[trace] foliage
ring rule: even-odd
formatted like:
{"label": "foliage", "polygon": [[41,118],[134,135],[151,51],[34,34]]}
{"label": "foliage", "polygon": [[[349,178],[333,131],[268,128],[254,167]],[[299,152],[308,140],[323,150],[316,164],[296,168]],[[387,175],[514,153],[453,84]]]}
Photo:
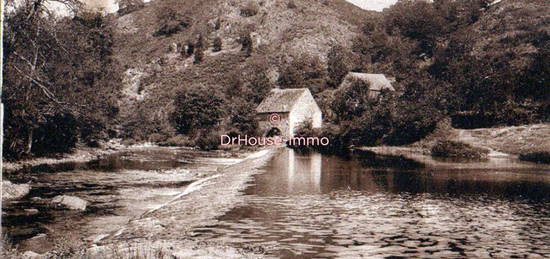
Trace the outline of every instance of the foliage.
{"label": "foliage", "polygon": [[176,96],[174,100],[174,104],[175,108],[171,116],[171,121],[179,134],[187,134],[200,129],[207,129],[216,125],[219,123],[224,114],[223,99],[218,92],[213,92],[201,86],[196,86],[196,87],[181,90]]}
{"label": "foliage", "polygon": [[172,137],[171,137],[164,141],[159,143],[162,146],[194,146],[194,144],[190,139],[189,137],[184,135],[179,134]]}
{"label": "foliage", "polygon": [[287,2],[287,8],[292,9],[298,8],[297,7],[296,3],[292,0],[291,0]]}
{"label": "foliage", "polygon": [[157,16],[158,22],[160,26],[153,34],[155,36],[170,36],[183,30],[187,28],[191,23],[190,19],[179,13],[172,7],[165,6],[165,7],[158,9]]}
{"label": "foliage", "polygon": [[252,72],[249,76],[249,82],[248,87],[249,91],[247,91],[247,99],[253,103],[258,104],[267,96],[269,92],[274,86],[268,77],[266,69],[262,69],[261,67],[257,67],[251,70],[255,72]]}
{"label": "foliage", "polygon": [[251,103],[241,102],[243,103],[234,103],[231,108],[232,114],[230,120],[230,124],[233,129],[234,127],[234,132],[239,133],[237,134],[254,136],[257,130],[258,124],[255,117],[255,104]]}
{"label": "foliage", "polygon": [[366,112],[369,106],[374,100],[369,97],[369,91],[370,85],[364,81],[355,79],[351,79],[353,81],[348,86],[339,88],[335,91],[331,107],[335,115],[335,122],[348,121],[352,121],[354,118],[359,117]]}
{"label": "foliage", "polygon": [[336,45],[331,48],[327,55],[327,70],[329,78],[330,78],[329,83],[333,88],[339,86],[342,80],[351,69],[353,65],[351,59],[352,61],[352,55],[351,51],[339,45]]}
{"label": "foliage", "polygon": [[522,154],[519,155],[519,159],[524,161],[528,161],[532,162],[541,163],[550,164],[550,152],[544,151],[540,152],[533,152]]}
{"label": "foliage", "polygon": [[240,34],[239,41],[242,46],[241,51],[243,51],[244,52],[246,57],[250,57],[252,55],[253,49],[253,43],[252,38],[250,32],[243,32]]}
{"label": "foliage", "polygon": [[283,68],[279,77],[278,82],[281,88],[307,88],[314,94],[321,92],[326,86],[327,74],[326,69],[323,65],[319,57],[303,53],[301,56],[297,57],[291,62]]}
{"label": "foliage", "polygon": [[[113,120],[118,113],[117,100],[121,82],[119,65],[112,58],[112,33],[104,17],[95,14],[81,13],[73,19],[52,17],[48,15],[44,6],[48,1],[30,1],[6,15],[4,46],[4,56],[3,101],[5,105],[5,138],[4,147],[6,157],[13,158],[35,154],[46,154],[52,152],[67,152],[79,139],[88,142],[93,142],[97,139],[107,137],[107,133],[113,125]],[[62,132],[67,135],[54,135]]]}
{"label": "foliage", "polygon": [[489,150],[481,148],[476,147],[472,147],[471,145],[465,143],[453,141],[438,141],[431,149],[432,156],[439,157],[448,157],[471,158],[484,158],[488,156]]}
{"label": "foliage", "polygon": [[194,46],[194,63],[197,64],[202,62],[204,58],[204,51],[206,47],[205,44],[202,34],[200,34],[197,39],[197,41],[195,45]]}
{"label": "foliage", "polygon": [[213,44],[213,50],[211,51],[215,52],[218,52],[222,50],[222,39],[220,37],[216,37],[215,39],[214,37]]}
{"label": "foliage", "polygon": [[249,17],[254,16],[258,13],[259,9],[257,5],[256,4],[252,2],[248,2],[240,11],[240,15],[244,17]]}
{"label": "foliage", "polygon": [[221,133],[216,131],[210,131],[206,130],[201,132],[196,140],[196,144],[200,149],[205,150],[214,150],[218,148],[220,144],[220,139]]}

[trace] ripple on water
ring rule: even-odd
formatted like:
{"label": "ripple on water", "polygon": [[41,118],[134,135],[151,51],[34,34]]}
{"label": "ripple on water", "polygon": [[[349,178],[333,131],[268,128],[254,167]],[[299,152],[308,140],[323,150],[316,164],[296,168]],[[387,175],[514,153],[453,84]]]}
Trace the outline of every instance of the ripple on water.
{"label": "ripple on water", "polygon": [[[505,184],[478,171],[459,177],[422,171],[408,171],[402,175],[394,171],[381,171],[378,163],[376,171],[369,171],[350,161],[344,161],[329,157],[320,159],[303,156],[284,154],[284,159],[276,158],[263,174],[256,177],[255,185],[249,188],[244,205],[236,208],[219,218],[219,223],[214,227],[207,227],[196,230],[201,238],[224,242],[238,247],[253,244],[267,247],[269,252],[279,257],[376,257],[399,256],[458,257],[477,257],[550,256],[550,199],[533,200],[509,197],[510,189],[514,189],[511,193],[523,192],[508,177]],[[543,182],[532,183],[543,191],[549,190],[549,184],[543,176]],[[525,183],[523,175],[517,183],[521,188],[533,186]],[[536,197],[544,197],[549,195],[536,193]]]}

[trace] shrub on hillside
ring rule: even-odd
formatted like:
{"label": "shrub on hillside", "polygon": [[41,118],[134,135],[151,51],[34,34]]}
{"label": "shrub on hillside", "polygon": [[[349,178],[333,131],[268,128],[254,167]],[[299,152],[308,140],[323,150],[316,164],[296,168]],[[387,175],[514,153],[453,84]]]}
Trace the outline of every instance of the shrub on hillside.
{"label": "shrub on hillside", "polygon": [[241,51],[243,51],[245,53],[246,57],[250,57],[252,55],[253,49],[253,41],[250,32],[242,32],[238,40],[240,42],[242,46]]}
{"label": "shrub on hillside", "polygon": [[159,28],[153,34],[153,36],[169,36],[173,34],[177,33],[185,29],[191,24],[190,19],[182,15],[172,8],[168,7],[164,7],[166,8],[161,8],[157,14],[158,23],[160,24]]}
{"label": "shrub on hillside", "polygon": [[246,7],[241,8],[240,13],[241,16],[245,17],[249,17],[254,16],[258,13],[259,9],[254,3],[250,2],[245,6]]}
{"label": "shrub on hillside", "polygon": [[489,150],[482,148],[474,147],[468,144],[460,142],[452,141],[439,141],[432,147],[431,152],[432,156],[439,157],[445,157],[468,158],[484,158],[488,156]]}
{"label": "shrub on hillside", "polygon": [[215,39],[214,37],[213,44],[213,50],[211,51],[215,52],[218,52],[222,50],[222,39],[220,37],[216,37]]}
{"label": "shrub on hillside", "polygon": [[543,151],[539,152],[532,152],[521,154],[519,155],[519,159],[524,161],[528,161],[532,162],[541,163],[550,164],[550,152],[546,151]]}
{"label": "shrub on hillside", "polygon": [[195,43],[194,58],[194,63],[197,64],[202,62],[204,58],[204,51],[206,47],[205,44],[204,39],[202,35],[199,35],[197,41],[196,45]]}
{"label": "shrub on hillside", "polygon": [[292,9],[298,8],[297,7],[294,1],[292,0],[290,0],[287,4],[287,8]]}

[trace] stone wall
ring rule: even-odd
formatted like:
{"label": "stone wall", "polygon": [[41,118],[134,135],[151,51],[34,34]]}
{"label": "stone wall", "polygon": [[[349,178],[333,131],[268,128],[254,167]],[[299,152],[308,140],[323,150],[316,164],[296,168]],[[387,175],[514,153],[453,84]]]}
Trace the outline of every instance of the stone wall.
{"label": "stone wall", "polygon": [[256,117],[258,121],[258,126],[259,134],[261,134],[261,136],[266,136],[267,133],[273,128],[278,128],[281,132],[282,136],[287,137],[291,137],[289,117],[289,113],[287,112],[285,113],[275,113],[279,115],[281,119],[279,124],[276,125],[276,126],[272,124],[270,120],[270,116],[274,113],[262,113],[257,115]]}
{"label": "stone wall", "polygon": [[290,114],[290,118],[291,134],[294,134],[295,130],[305,121],[310,121],[313,128],[320,128],[322,125],[322,113],[312,96],[308,93],[309,94],[303,96],[299,101],[293,108]]}

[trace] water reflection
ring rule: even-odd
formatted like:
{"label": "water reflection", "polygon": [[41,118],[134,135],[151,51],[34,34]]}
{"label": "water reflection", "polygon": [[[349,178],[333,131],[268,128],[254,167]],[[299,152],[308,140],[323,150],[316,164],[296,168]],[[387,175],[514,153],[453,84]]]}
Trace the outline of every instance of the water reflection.
{"label": "water reflection", "polygon": [[216,226],[196,229],[197,236],[229,243],[239,246],[254,244],[268,247],[275,256],[289,258],[334,257],[356,258],[361,256],[370,257],[400,256],[405,257],[477,257],[550,256],[550,168],[507,162],[511,169],[501,167],[493,169],[484,164],[495,161],[479,161],[460,167],[425,164],[401,157],[382,157],[370,154],[356,154],[346,158],[316,154],[299,154],[286,148],[265,169],[265,173],[256,176],[254,184],[246,190],[247,203],[223,215]]}

